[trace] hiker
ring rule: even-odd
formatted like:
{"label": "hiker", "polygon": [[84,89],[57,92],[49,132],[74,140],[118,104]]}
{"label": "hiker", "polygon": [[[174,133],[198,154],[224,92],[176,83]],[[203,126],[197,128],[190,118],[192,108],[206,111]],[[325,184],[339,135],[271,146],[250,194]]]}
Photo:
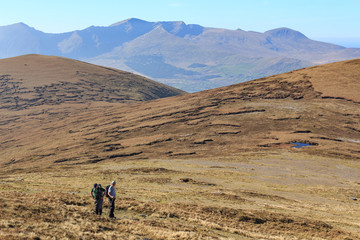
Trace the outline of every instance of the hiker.
{"label": "hiker", "polygon": [[112,183],[110,187],[109,185],[108,191],[109,205],[110,205],[109,218],[115,218],[113,219],[117,218],[114,216],[115,203],[116,197],[116,193],[115,189],[116,181],[112,181]]}
{"label": "hiker", "polygon": [[[94,192],[97,187],[97,183],[94,183],[93,188],[92,188],[90,193],[91,197],[95,200]],[[96,202],[95,205],[95,212],[97,215],[96,210]]]}
{"label": "hiker", "polygon": [[95,214],[99,215],[103,215],[102,214],[103,198],[105,194],[105,190],[106,189],[102,188],[101,184],[97,184],[97,187],[93,190],[91,195],[93,196],[95,205]]}
{"label": "hiker", "polygon": [[96,199],[95,208],[96,208],[98,213],[96,214],[102,215],[103,198],[105,194],[105,190],[106,189],[102,188],[101,184],[98,184],[97,188],[96,189],[94,194]]}

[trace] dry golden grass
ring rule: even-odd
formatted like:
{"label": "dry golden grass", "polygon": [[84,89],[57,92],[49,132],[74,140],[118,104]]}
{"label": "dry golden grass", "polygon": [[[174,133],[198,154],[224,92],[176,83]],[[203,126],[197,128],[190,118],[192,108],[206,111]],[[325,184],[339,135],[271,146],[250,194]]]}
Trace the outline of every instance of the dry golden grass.
{"label": "dry golden grass", "polygon": [[[351,163],[353,174],[359,171],[360,165],[357,161],[314,157],[285,152],[263,155],[252,154],[240,157],[197,159],[117,161],[93,165],[79,165],[75,167],[63,167],[35,172],[2,176],[0,186],[1,204],[0,239],[81,239],[106,239],[114,237],[121,239],[313,239],[358,239],[360,227],[357,220],[360,216],[359,203],[348,198],[359,196],[358,183],[348,178],[347,172],[337,172],[328,162],[333,160],[338,168],[347,168]],[[108,203],[104,203],[104,216],[100,217],[92,214],[93,206],[89,193],[93,182],[97,182],[105,186],[113,179],[118,180],[118,198],[115,214],[118,220],[109,220],[106,216]],[[322,174],[317,173],[321,166]]]}
{"label": "dry golden grass", "polygon": [[115,69],[99,66],[61,57],[37,55],[32,54],[0,60],[0,93],[2,97],[0,99],[0,109],[22,110],[30,107],[48,105],[58,105],[64,103],[83,103],[100,101],[105,102],[136,102],[184,94],[185,92],[165,85],[137,75]]}
{"label": "dry golden grass", "polygon": [[[360,239],[359,204],[353,198],[359,198],[360,138],[360,113],[358,97],[359,87],[358,60],[311,68],[209,91],[142,103],[127,104],[86,101],[82,103],[51,105],[46,104],[17,111],[3,109],[0,116],[0,200],[1,204],[0,239],[145,239]],[[118,180],[119,194],[115,221],[93,215],[89,192],[94,181],[106,185],[113,179]],[[297,141],[313,145],[299,149],[292,148],[292,143]],[[335,80],[328,75],[336,76]]]}

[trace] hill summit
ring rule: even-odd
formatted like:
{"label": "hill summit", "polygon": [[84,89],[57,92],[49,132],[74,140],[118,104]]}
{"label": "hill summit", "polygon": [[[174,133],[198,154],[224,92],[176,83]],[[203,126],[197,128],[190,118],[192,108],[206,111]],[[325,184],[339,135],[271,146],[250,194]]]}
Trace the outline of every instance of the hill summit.
{"label": "hill summit", "polygon": [[0,108],[17,109],[17,110],[39,105],[48,104],[53,105],[63,103],[82,103],[94,101],[117,102],[126,102],[143,101],[183,94],[184,92],[179,90],[137,75],[115,69],[95,65],[75,60],[60,57],[39,55],[28,55],[0,60],[0,91],[1,95],[0,104]]}

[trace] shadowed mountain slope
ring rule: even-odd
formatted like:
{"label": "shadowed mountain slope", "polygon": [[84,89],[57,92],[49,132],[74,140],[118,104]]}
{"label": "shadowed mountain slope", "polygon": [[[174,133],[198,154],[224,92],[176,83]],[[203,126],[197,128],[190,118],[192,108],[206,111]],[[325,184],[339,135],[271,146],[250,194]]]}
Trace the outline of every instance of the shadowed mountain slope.
{"label": "shadowed mountain slope", "polygon": [[[248,152],[279,151],[302,151],[310,154],[355,159],[360,159],[359,145],[360,141],[360,112],[359,108],[360,100],[359,94],[360,88],[360,58],[348,61],[318,66],[217,89],[164,99],[126,105],[112,104],[93,104],[87,107],[63,105],[44,108],[39,107],[15,112],[8,111],[0,118],[1,126],[0,151],[3,157],[1,162],[6,170],[23,166],[34,167],[64,164],[95,163],[102,161],[121,161],[127,159],[161,158],[166,159],[191,157],[195,158],[232,156]],[[292,148],[294,141],[310,145],[300,149]]]}
{"label": "shadowed mountain slope", "polygon": [[0,108],[20,109],[47,104],[51,105],[70,102],[83,103],[94,101],[117,102],[127,102],[142,101],[178,95],[185,93],[182,91],[140,76],[119,70],[98,66],[70,59],[52,56],[34,55],[26,55],[22,56],[0,60]]}

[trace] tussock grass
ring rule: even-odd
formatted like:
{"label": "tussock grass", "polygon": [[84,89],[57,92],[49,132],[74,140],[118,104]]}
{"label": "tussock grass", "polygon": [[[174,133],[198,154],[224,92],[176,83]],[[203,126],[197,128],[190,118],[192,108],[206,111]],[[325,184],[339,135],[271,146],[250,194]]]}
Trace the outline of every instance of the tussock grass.
{"label": "tussock grass", "polygon": [[[118,163],[90,165],[80,165],[75,168],[57,169],[28,173],[27,172],[2,175],[0,187],[1,216],[0,225],[0,239],[144,239],[271,239],[358,239],[360,226],[354,221],[359,217],[359,206],[338,194],[355,194],[357,185],[349,184],[345,188],[340,186],[331,186],[325,195],[326,186],[311,186],[305,183],[300,187],[299,183],[279,186],[276,179],[270,185],[271,173],[266,176],[262,174],[263,163],[267,162],[267,167],[278,166],[279,171],[286,163],[289,167],[304,160],[302,154],[294,155],[291,161],[284,161],[284,155],[274,155],[271,161],[265,158],[245,161],[230,159],[220,161],[215,159],[199,160],[195,163],[191,160],[143,160]],[[105,198],[103,216],[93,215],[93,203],[88,194],[93,182],[98,182],[104,186],[113,179],[118,179],[118,197],[115,214],[118,220],[107,219],[108,204]],[[180,181],[186,177],[198,182],[212,181],[213,185],[199,184]],[[321,165],[324,160],[318,158],[314,163]],[[291,178],[295,176],[285,174],[282,178]],[[251,176],[246,173],[251,168]],[[214,170],[215,163],[219,171]],[[245,176],[248,181],[241,181]]]}

